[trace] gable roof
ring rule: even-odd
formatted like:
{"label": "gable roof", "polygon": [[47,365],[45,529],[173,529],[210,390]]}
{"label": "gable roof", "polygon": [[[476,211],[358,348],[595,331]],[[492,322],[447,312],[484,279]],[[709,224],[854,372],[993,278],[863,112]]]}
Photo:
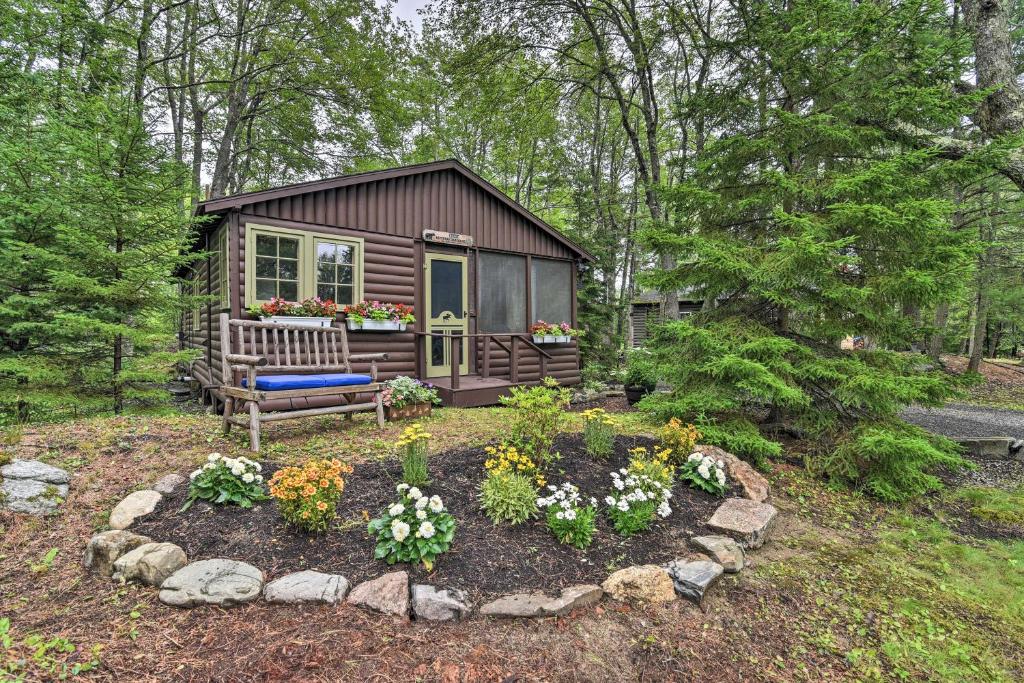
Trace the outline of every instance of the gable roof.
{"label": "gable roof", "polygon": [[220,214],[232,209],[240,209],[247,205],[302,194],[413,175],[448,170],[460,175],[520,216],[532,225],[586,260],[595,261],[593,255],[502,192],[456,159],[449,159],[439,161],[346,175],[321,180],[301,182],[261,191],[249,192],[202,201],[197,204],[196,215]]}

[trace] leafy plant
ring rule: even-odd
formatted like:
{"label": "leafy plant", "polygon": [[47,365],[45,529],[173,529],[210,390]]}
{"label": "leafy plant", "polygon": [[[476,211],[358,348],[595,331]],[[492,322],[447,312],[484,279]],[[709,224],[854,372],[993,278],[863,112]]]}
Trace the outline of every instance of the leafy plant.
{"label": "leafy plant", "polygon": [[496,446],[487,446],[484,450],[489,457],[484,462],[485,469],[489,475],[506,474],[516,474],[532,479],[536,486],[543,486],[547,483],[544,473],[527,453],[521,451],[515,446],[504,442]]}
{"label": "leafy plant", "polygon": [[545,468],[558,456],[552,452],[554,439],[562,429],[565,420],[564,411],[568,407],[571,397],[571,391],[558,385],[557,381],[551,378],[545,378],[542,385],[531,387],[512,387],[509,396],[500,397],[501,403],[512,410],[512,417],[509,429],[513,439],[520,449],[528,453],[541,468]]}
{"label": "leafy plant", "polygon": [[692,424],[685,424],[676,417],[672,417],[659,431],[660,442],[663,447],[671,450],[674,462],[680,463],[692,452],[697,442],[702,436],[700,431]]}
{"label": "leafy plant", "polygon": [[354,468],[336,459],[315,459],[307,462],[301,467],[286,467],[276,471],[269,481],[270,494],[277,500],[278,508],[287,522],[309,531],[325,531],[336,517],[337,504],[343,494],[345,482],[343,476],[352,472]]}
{"label": "leafy plant", "polygon": [[421,486],[429,483],[428,461],[430,433],[423,431],[421,423],[415,423],[405,429],[400,439],[395,446],[402,454],[403,481],[410,486]]}
{"label": "leafy plant", "polygon": [[655,391],[658,379],[658,373],[657,366],[650,351],[645,348],[639,348],[631,350],[627,357],[623,379],[625,386],[641,388],[650,391]]}
{"label": "leafy plant", "polygon": [[604,459],[610,456],[613,449],[617,423],[603,408],[593,408],[583,411],[581,415],[583,420],[583,437],[587,451],[596,458]]}
{"label": "leafy plant", "polygon": [[692,453],[677,469],[678,479],[686,482],[691,486],[715,495],[723,495],[727,489],[727,482],[724,462],[699,453]]}
{"label": "leafy plant", "polygon": [[429,403],[438,406],[441,402],[437,389],[427,383],[402,375],[400,375],[383,383],[382,399],[384,406],[399,409],[409,405]]}
{"label": "leafy plant", "polygon": [[626,537],[649,528],[656,516],[667,517],[673,512],[668,502],[671,497],[671,484],[665,486],[659,481],[644,473],[632,473],[626,468],[611,472],[612,484],[612,492],[604,499],[608,509],[608,515],[616,531]]}
{"label": "leafy plant", "polygon": [[43,557],[40,562],[30,564],[30,568],[33,573],[45,573],[50,570],[59,552],[59,548],[50,548]]}
{"label": "leafy plant", "polygon": [[402,322],[407,324],[415,322],[412,307],[401,303],[380,302],[381,301],[364,301],[357,304],[346,306],[343,310],[347,317],[355,322],[360,323],[365,320]]}
{"label": "leafy plant", "polygon": [[537,489],[532,479],[526,475],[504,472],[493,472],[488,474],[480,487],[479,499],[483,510],[495,525],[506,522],[514,526],[522,523],[537,515]]}
{"label": "leafy plant", "polygon": [[583,505],[578,487],[566,481],[560,488],[549,484],[550,496],[537,498],[536,503],[538,507],[546,509],[546,524],[561,544],[571,545],[580,549],[585,549],[591,544],[596,526],[597,500],[591,497],[589,504]]}
{"label": "leafy plant", "polygon": [[213,504],[234,504],[244,508],[251,508],[253,503],[267,498],[263,486],[262,465],[243,456],[236,458],[230,458],[217,453],[211,453],[207,459],[207,463],[190,474],[189,494],[182,511],[189,509],[196,500],[205,500]]}
{"label": "leafy plant", "polygon": [[280,297],[273,297],[268,301],[259,305],[253,305],[248,310],[251,315],[255,317],[285,316],[306,317],[322,317],[335,318],[339,306],[330,299],[324,300],[319,297],[313,297],[305,299],[300,302],[290,302]]}
{"label": "leafy plant", "polygon": [[456,520],[445,510],[442,499],[436,495],[428,497],[417,488],[404,483],[398,485],[399,501],[390,506],[381,516],[370,521],[368,525],[368,533],[377,539],[374,555],[375,559],[384,559],[389,565],[398,562],[421,562],[428,571],[432,570],[436,557],[448,550],[455,536]]}
{"label": "leafy plant", "polygon": [[630,460],[627,470],[630,475],[638,476],[643,475],[667,488],[671,488],[675,480],[675,466],[671,464],[672,451],[666,448],[650,450],[646,447],[641,446],[630,449]]}

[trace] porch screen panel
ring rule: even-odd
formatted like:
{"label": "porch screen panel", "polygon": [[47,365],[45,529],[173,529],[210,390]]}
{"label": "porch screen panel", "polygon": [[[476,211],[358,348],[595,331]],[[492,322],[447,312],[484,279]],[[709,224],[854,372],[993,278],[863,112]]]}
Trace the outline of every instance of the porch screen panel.
{"label": "porch screen panel", "polygon": [[572,317],[572,264],[567,261],[560,261],[534,257],[532,261],[531,284],[531,295],[533,319],[557,324],[563,321],[571,323]]}
{"label": "porch screen panel", "polygon": [[481,332],[505,333],[510,332],[523,332],[527,331],[526,310],[526,259],[522,256],[507,254],[480,252],[478,264],[480,291],[480,300],[478,306],[478,324]]}

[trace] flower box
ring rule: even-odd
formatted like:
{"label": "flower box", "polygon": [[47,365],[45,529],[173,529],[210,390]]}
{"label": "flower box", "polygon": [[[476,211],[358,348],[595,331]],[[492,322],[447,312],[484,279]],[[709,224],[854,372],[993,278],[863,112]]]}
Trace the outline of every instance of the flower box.
{"label": "flower box", "polygon": [[393,320],[376,320],[366,319],[359,321],[348,318],[346,322],[348,330],[353,331],[359,330],[363,331],[386,332],[405,331],[407,327],[407,323]]}
{"label": "flower box", "polygon": [[261,320],[276,323],[283,323],[305,327],[316,328],[322,328],[331,327],[335,319],[331,317],[288,316],[275,315],[273,316],[263,316]]}
{"label": "flower box", "polygon": [[568,335],[542,335],[534,334],[532,338],[535,344],[560,344],[569,343],[572,337]]}
{"label": "flower box", "polygon": [[397,408],[389,406],[385,408],[386,417],[390,421],[423,417],[429,416],[432,411],[432,403],[416,403]]}

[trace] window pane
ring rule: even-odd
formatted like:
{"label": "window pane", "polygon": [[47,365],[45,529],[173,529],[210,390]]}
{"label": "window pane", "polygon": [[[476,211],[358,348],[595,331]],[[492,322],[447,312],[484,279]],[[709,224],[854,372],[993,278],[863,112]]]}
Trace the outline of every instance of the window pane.
{"label": "window pane", "polygon": [[279,237],[279,255],[285,258],[298,259],[299,243],[298,238]]}
{"label": "window pane", "polygon": [[439,317],[446,311],[459,318],[463,317],[463,296],[462,263],[454,261],[440,260],[432,260],[430,280],[431,292],[431,317]]}
{"label": "window pane", "polygon": [[318,283],[334,283],[335,266],[321,262],[318,267]]}
{"label": "window pane", "polygon": [[281,281],[279,284],[279,296],[290,301],[294,301],[298,299],[298,290],[297,292],[298,283],[296,282]]}
{"label": "window pane", "polygon": [[350,246],[342,245],[336,245],[336,262],[342,264],[352,264],[353,260],[354,248]]}
{"label": "window pane", "polygon": [[283,280],[298,280],[298,261],[286,259],[279,259],[279,277]]}
{"label": "window pane", "polygon": [[[444,351],[445,341],[442,337],[433,336],[431,339],[430,351],[431,349],[431,365],[438,366],[444,365]],[[442,329],[433,330],[434,334],[446,332]]]}
{"label": "window pane", "polygon": [[261,300],[268,300],[276,296],[276,281],[272,280],[256,279],[256,299]]}
{"label": "window pane", "polygon": [[275,258],[270,257],[256,257],[255,272],[257,277],[266,278],[276,278],[277,263]]}
{"label": "window pane", "polygon": [[355,304],[354,297],[354,289],[350,286],[338,286],[337,291],[336,298],[334,298],[335,303],[344,305],[351,304]]}
{"label": "window pane", "polygon": [[478,266],[480,289],[480,301],[478,307],[478,322],[482,332],[523,332],[527,330],[525,293],[526,289],[526,258],[517,255],[480,252]]}
{"label": "window pane", "polygon": [[319,243],[317,247],[318,259],[319,263],[334,263],[335,260],[334,245],[331,244]]}
{"label": "window pane", "polygon": [[331,299],[338,303],[335,297],[335,287],[331,285],[321,284],[317,286],[317,296],[323,300]]}
{"label": "window pane", "polygon": [[350,266],[337,266],[337,283],[349,285],[353,284],[353,273],[352,275],[353,268]]}
{"label": "window pane", "polygon": [[572,313],[572,264],[568,262],[537,258],[532,258],[531,300],[534,321],[541,320],[551,323],[570,322]]}
{"label": "window pane", "polygon": [[257,235],[256,240],[256,251],[257,255],[262,255],[275,256],[277,253],[277,241],[276,237],[265,235]]}

